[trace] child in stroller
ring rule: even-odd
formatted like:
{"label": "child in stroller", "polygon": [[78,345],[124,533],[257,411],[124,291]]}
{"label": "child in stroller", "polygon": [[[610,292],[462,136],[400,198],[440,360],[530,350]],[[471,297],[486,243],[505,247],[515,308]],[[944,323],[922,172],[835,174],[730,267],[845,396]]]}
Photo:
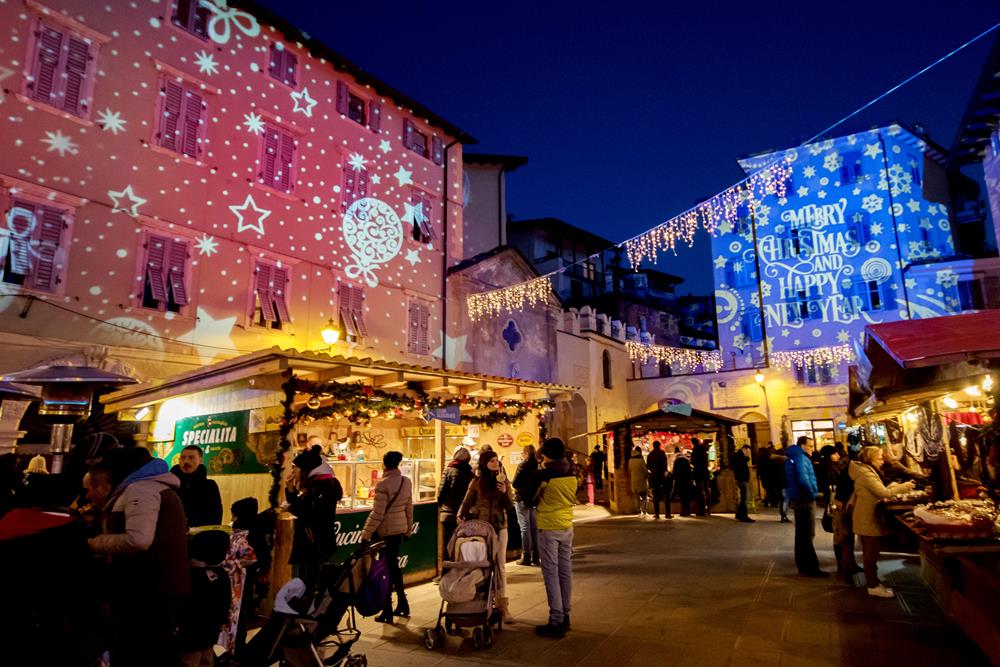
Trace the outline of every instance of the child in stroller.
{"label": "child in stroller", "polygon": [[[301,579],[293,579],[284,585],[276,595],[273,615],[237,656],[239,667],[268,667],[277,662],[290,667],[363,667],[368,664],[365,655],[350,655],[351,648],[360,638],[361,634],[357,627],[356,612],[366,616],[374,615],[381,610],[385,595],[389,594],[388,568],[384,565],[384,541],[364,544],[340,565],[330,565],[322,568],[320,590],[310,591]],[[334,649],[325,660],[319,654],[326,649]],[[346,624],[340,626],[346,614]]]}
{"label": "child in stroller", "polygon": [[477,520],[468,520],[459,525],[447,546],[448,560],[442,564],[443,573],[438,586],[442,601],[435,627],[426,629],[424,635],[424,645],[429,650],[439,649],[443,646],[446,633],[453,636],[461,634],[460,627],[473,627],[473,644],[477,650],[492,647],[494,638],[493,625],[499,632],[502,628],[502,615],[497,602],[497,565],[495,557],[496,532],[490,523]]}

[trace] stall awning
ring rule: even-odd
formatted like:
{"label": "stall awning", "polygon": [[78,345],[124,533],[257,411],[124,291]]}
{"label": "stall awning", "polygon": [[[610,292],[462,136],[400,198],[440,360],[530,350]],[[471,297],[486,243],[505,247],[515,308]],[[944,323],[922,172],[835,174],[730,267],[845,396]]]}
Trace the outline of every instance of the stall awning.
{"label": "stall awning", "polygon": [[745,422],[713,413],[692,408],[689,414],[656,410],[615,422],[606,423],[602,432],[608,432],[625,427],[630,427],[635,431],[643,432],[654,431],[668,431],[678,433],[697,433],[719,428],[725,426],[734,426],[744,424]]}
{"label": "stall awning", "polygon": [[382,389],[404,389],[415,384],[428,393],[531,400],[550,398],[557,399],[577,391],[577,387],[461,372],[376,359],[344,356],[274,347],[238,357],[161,380],[125,388],[102,397],[106,412],[114,412],[157,403],[170,398],[242,381],[249,382],[259,388],[280,388],[282,374],[290,370],[303,379],[319,381],[358,382]]}
{"label": "stall awning", "polygon": [[1000,357],[1000,338],[996,335],[1000,328],[1000,310],[990,310],[981,312],[916,320],[907,320],[866,326],[866,355],[873,360],[873,346],[879,347],[904,369],[919,368],[975,359]]}

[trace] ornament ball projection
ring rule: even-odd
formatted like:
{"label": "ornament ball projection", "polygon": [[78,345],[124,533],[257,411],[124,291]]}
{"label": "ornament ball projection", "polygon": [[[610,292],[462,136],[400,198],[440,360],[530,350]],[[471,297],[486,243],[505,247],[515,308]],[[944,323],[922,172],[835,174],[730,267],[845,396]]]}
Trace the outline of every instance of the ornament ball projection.
{"label": "ornament ball projection", "polygon": [[[62,0],[43,5],[0,2],[0,112],[0,176],[7,214],[0,241],[6,247],[13,235],[32,233],[14,225],[9,202],[14,196],[59,206],[67,214],[59,247],[56,285],[46,293],[0,283],[0,311],[21,307],[18,295],[32,294],[79,314],[36,308],[28,322],[12,323],[4,330],[33,335],[69,321],[85,324],[86,340],[161,349],[174,341],[198,344],[201,361],[271,345],[292,332],[300,349],[315,343],[327,318],[338,316],[337,287],[340,283],[364,287],[369,338],[363,342],[390,357],[407,349],[406,301],[413,298],[429,303],[430,331],[437,332],[430,348],[440,350],[442,224],[460,228],[461,202],[461,146],[435,153],[454,139],[341,71],[249,13],[219,0],[199,4],[208,15],[203,37],[173,22],[174,3],[102,3]],[[30,88],[40,26],[78,37],[87,45],[86,77],[79,115],[31,98]],[[176,312],[141,307],[149,234],[164,235],[187,249],[184,282],[189,301]],[[280,332],[253,326],[254,268],[261,261],[288,269],[288,284],[284,291],[292,322]],[[160,141],[168,84],[182,86],[187,101],[200,100],[203,111],[190,131],[191,150],[170,150]],[[290,140],[278,174],[286,188],[262,181],[269,128]],[[269,72],[275,52],[286,52],[296,65],[292,86]],[[428,227],[433,238],[410,233],[411,226]],[[425,142],[418,155],[411,135]],[[346,100],[356,107],[343,114]],[[415,198],[428,203],[414,209]]]}

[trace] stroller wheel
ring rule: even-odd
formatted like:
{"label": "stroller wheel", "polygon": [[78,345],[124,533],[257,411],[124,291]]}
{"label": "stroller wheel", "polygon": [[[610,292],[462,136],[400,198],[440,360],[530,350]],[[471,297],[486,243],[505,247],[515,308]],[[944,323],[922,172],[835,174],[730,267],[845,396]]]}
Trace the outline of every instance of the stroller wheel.
{"label": "stroller wheel", "polygon": [[434,628],[429,628],[424,631],[424,647],[429,650],[434,650],[437,648],[438,636]]}
{"label": "stroller wheel", "polygon": [[494,634],[493,629],[488,625],[483,626],[483,634],[484,648],[491,648],[494,644]]}
{"label": "stroller wheel", "polygon": [[350,655],[344,664],[344,667],[367,667],[368,663],[365,655]]}
{"label": "stroller wheel", "polygon": [[482,650],[485,646],[485,641],[484,632],[482,627],[476,627],[473,631],[473,645],[476,650]]}

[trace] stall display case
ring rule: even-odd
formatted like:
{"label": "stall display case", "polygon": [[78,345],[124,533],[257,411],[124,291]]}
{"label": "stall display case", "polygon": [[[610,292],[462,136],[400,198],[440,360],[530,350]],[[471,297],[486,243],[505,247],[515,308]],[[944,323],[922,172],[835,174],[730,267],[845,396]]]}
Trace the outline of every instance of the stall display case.
{"label": "stall display case", "polygon": [[[373,507],[375,486],[382,477],[382,466],[380,462],[368,461],[345,461],[327,457],[327,460],[344,490],[344,496],[338,506],[338,510],[369,510]],[[431,459],[409,459],[403,461],[400,466],[401,473],[413,482],[413,502],[427,502],[436,500],[438,482],[435,461]]]}

